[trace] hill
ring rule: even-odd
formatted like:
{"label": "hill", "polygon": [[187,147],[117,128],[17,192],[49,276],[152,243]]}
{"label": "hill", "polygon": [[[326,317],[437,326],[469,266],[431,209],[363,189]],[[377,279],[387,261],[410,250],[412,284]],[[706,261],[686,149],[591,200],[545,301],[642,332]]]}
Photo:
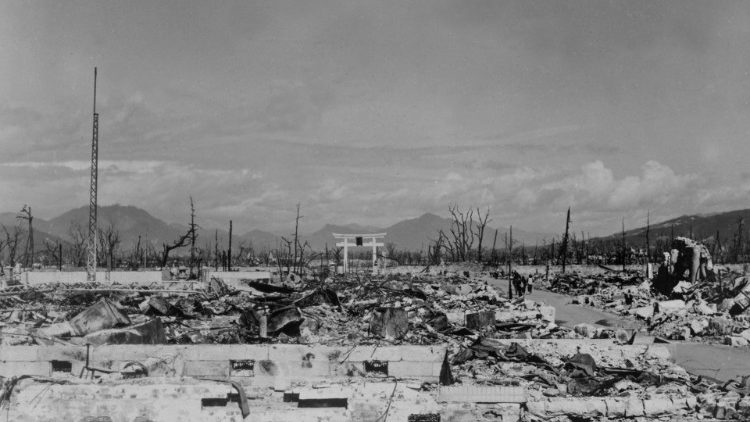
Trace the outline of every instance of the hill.
{"label": "hill", "polygon": [[[415,218],[404,220],[387,227],[378,227],[355,224],[338,225],[329,223],[313,233],[301,234],[301,242],[307,241],[315,251],[321,251],[327,246],[332,249],[336,242],[331,233],[374,233],[387,232],[385,242],[394,244],[398,250],[422,251],[437,238],[439,230],[449,233],[451,220],[431,213],[427,213]],[[142,242],[150,243],[158,250],[163,242],[172,242],[187,231],[187,225],[166,222],[137,207],[116,204],[100,207],[98,211],[98,226],[104,230],[111,226],[119,232],[120,238],[119,250],[128,250],[134,247],[140,235]],[[86,236],[88,223],[88,207],[84,206],[70,210],[47,221],[39,218],[34,218],[35,238],[35,249],[41,250],[44,239],[65,241],[70,239],[72,230]],[[281,234],[255,229],[238,235],[235,229],[232,248],[238,251],[241,246],[252,246],[256,251],[271,250],[279,247],[282,235],[290,240],[291,234]],[[217,237],[221,248],[226,248],[228,233],[226,229],[218,229],[200,227],[198,231],[198,247],[203,248],[212,248]],[[514,240],[529,246],[552,237],[551,235],[523,231],[514,228]],[[1,213],[0,222],[10,228],[19,224],[15,213]],[[488,226],[485,233],[484,247],[491,247],[495,228]],[[498,227],[498,247],[502,247],[508,228]]]}
{"label": "hill", "polygon": [[[713,241],[718,234],[721,242],[726,245],[732,242],[738,230],[738,223],[740,219],[744,219],[743,226],[743,238],[748,239],[748,228],[750,228],[750,209],[744,209],[725,212],[706,214],[686,215],[651,225],[649,236],[653,246],[657,240],[665,241],[670,239],[674,236],[684,236],[703,241]],[[626,241],[632,245],[640,244],[645,245],[646,225],[635,229],[627,230],[625,234]],[[618,240],[622,239],[622,232],[599,238],[604,241]]]}

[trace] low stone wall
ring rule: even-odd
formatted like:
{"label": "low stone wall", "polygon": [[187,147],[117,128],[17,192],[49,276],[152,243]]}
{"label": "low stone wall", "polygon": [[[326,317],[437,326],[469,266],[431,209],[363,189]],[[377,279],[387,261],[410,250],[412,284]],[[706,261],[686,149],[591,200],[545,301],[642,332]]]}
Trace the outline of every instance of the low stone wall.
{"label": "low stone wall", "polygon": [[[317,379],[322,380],[337,376],[344,377],[362,375],[393,376],[431,382],[439,380],[446,353],[446,346],[397,346],[381,347],[371,346],[343,347],[274,344],[270,345],[111,345],[91,347],[89,355],[91,367],[112,371],[119,371],[129,362],[138,362],[147,368],[150,376],[181,377],[179,376],[230,379],[255,385],[281,386],[300,380],[308,381]],[[6,377],[22,375],[45,376],[56,376],[53,367],[65,367],[67,372],[78,375],[85,366],[86,346],[15,346],[0,348],[0,376]]]}
{"label": "low stone wall", "polygon": [[229,285],[238,285],[242,280],[265,281],[271,279],[271,271],[233,271],[229,272],[221,271],[204,271],[202,274],[203,281],[208,281],[212,278],[217,278],[222,280]]}
{"label": "low stone wall", "polygon": [[[45,271],[29,271],[20,274],[19,279],[21,283],[33,285],[52,283],[61,283],[65,284],[86,283],[88,274],[84,271],[59,272]],[[139,284],[148,284],[162,281],[162,273],[159,271],[114,271],[110,272],[108,281],[106,272],[102,271],[97,271],[96,276],[96,281],[100,283]]]}

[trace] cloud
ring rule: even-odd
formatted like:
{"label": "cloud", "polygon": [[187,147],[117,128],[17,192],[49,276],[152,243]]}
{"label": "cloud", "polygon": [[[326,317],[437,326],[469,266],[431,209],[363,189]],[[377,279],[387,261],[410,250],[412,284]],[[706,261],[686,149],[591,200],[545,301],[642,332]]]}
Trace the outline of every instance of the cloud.
{"label": "cloud", "polygon": [[602,161],[597,160],[581,166],[579,173],[570,175],[559,180],[544,184],[538,188],[542,191],[554,192],[551,204],[539,204],[559,206],[567,202],[571,206],[593,210],[619,211],[660,206],[679,201],[686,196],[693,196],[694,183],[697,179],[696,175],[677,175],[671,168],[656,161],[649,161],[642,165],[640,175],[629,175],[619,179],[615,178],[612,170],[606,167]]}

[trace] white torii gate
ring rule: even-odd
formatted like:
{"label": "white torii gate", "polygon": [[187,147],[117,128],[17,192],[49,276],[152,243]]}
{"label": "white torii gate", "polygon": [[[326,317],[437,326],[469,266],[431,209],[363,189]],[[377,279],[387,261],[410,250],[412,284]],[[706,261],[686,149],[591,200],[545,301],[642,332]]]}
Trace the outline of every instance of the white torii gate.
{"label": "white torii gate", "polygon": [[[377,242],[377,239],[381,239],[385,237],[387,233],[365,234],[341,234],[333,233],[334,238],[344,240],[341,242],[337,242],[335,246],[344,248],[344,255],[343,259],[344,263],[344,273],[348,272],[348,246],[355,246],[372,247],[372,253],[373,271],[375,270],[377,255],[377,246],[383,247],[384,243]],[[363,239],[368,239],[370,243],[364,243]]]}

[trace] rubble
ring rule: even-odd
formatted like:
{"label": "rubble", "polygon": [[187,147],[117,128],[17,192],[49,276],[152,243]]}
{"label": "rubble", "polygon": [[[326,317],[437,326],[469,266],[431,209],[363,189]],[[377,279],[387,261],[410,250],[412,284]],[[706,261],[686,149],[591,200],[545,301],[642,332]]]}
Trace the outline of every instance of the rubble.
{"label": "rubble", "polygon": [[[339,409],[351,417],[378,419],[383,411],[374,412],[359,399],[351,377],[362,377],[382,391],[385,402],[391,390],[383,389],[383,383],[397,381],[396,392],[416,391],[415,403],[432,403],[418,411],[404,413],[404,420],[428,420],[435,415],[476,420],[492,415],[512,420],[574,420],[580,418],[685,417],[697,409],[703,417],[746,414],[750,407],[741,395],[730,394],[745,387],[720,386],[692,377],[669,360],[669,353],[655,345],[633,344],[635,330],[580,324],[572,330],[555,324],[555,308],[520,297],[509,301],[492,286],[493,275],[472,269],[467,277],[462,270],[444,274],[373,275],[347,274],[320,280],[298,277],[283,287],[257,281],[228,285],[215,278],[186,290],[163,291],[156,286],[87,286],[90,290],[46,286],[7,298],[14,311],[0,311],[3,340],[34,347],[75,348],[78,361],[93,347],[92,377],[107,385],[141,377],[172,376],[245,380],[242,388],[250,392],[265,377],[291,401],[279,400],[305,409]],[[570,292],[578,302],[626,315],[643,315],[654,333],[682,320],[680,336],[711,336],[741,348],[750,335],[750,329],[741,318],[714,309],[715,296],[698,296],[692,286],[678,297],[658,295],[637,273],[588,277],[568,273],[553,280],[551,288]],[[159,347],[159,354],[138,360],[134,349],[123,353],[134,358],[124,361],[100,356],[108,347]],[[409,347],[428,347],[441,361],[403,360]],[[216,349],[201,349],[226,344],[265,347],[264,352]],[[212,405],[231,407],[231,395],[221,393],[204,400]],[[83,363],[75,363],[55,376],[76,373]],[[47,368],[36,363],[25,370],[47,375]],[[12,352],[2,351],[2,362],[12,362]],[[248,397],[269,397],[265,391],[254,390]],[[250,415],[262,411],[249,400]],[[413,382],[413,388],[402,389],[401,382]],[[14,374],[0,371],[9,381]]]}
{"label": "rubble", "polygon": [[[642,321],[650,335],[671,340],[688,340],[745,347],[745,343],[735,337],[743,337],[741,333],[750,328],[750,277],[727,268],[714,265],[706,247],[686,238],[676,238],[671,253],[666,256],[656,277],[649,281],[639,272],[616,272],[608,268],[604,273],[583,275],[575,273],[558,274],[545,286],[551,291],[570,295],[572,303],[590,306],[625,317],[630,316]],[[590,331],[579,328],[578,332],[587,335]]]}

